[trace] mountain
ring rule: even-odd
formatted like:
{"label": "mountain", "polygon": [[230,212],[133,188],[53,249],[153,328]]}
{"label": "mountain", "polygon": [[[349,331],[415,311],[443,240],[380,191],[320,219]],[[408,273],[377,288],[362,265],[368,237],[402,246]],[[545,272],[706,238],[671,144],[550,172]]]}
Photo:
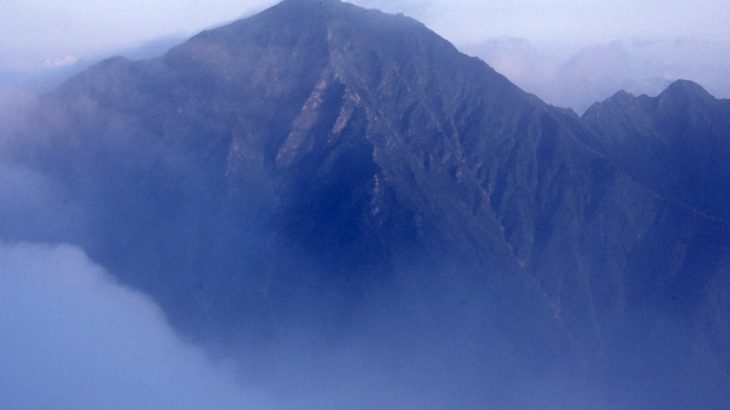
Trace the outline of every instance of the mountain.
{"label": "mountain", "polygon": [[[44,235],[80,245],[125,283],[152,295],[178,330],[201,343],[255,353],[243,360],[272,378],[281,377],[267,362],[298,345],[308,354],[321,348],[323,357],[356,339],[377,359],[374,393],[382,401],[361,408],[390,408],[410,396],[409,408],[482,408],[486,405],[534,408],[579,406],[575,386],[590,386],[607,408],[719,408],[728,403],[730,274],[730,230],[721,204],[728,179],[725,168],[727,105],[684,82],[675,83],[657,99],[619,94],[578,117],[527,94],[478,59],[467,57],[417,21],[331,0],[287,0],[252,17],[199,34],[158,58],[138,62],[115,57],[96,65],[43,96],[27,123],[14,159],[57,181],[63,198],[79,209],[68,228]],[[551,399],[519,403],[532,378],[550,380]],[[343,383],[340,376],[325,382]]]}
{"label": "mountain", "polygon": [[594,137],[588,143],[618,163],[638,180],[665,196],[726,221],[730,218],[730,209],[726,206],[730,198],[730,190],[724,182],[730,179],[730,167],[727,160],[730,156],[730,100],[717,100],[697,84],[684,80],[679,80],[670,85],[664,92],[654,98],[646,96],[635,97],[624,92],[619,92],[607,101],[593,105],[584,115],[583,120],[594,132]]}

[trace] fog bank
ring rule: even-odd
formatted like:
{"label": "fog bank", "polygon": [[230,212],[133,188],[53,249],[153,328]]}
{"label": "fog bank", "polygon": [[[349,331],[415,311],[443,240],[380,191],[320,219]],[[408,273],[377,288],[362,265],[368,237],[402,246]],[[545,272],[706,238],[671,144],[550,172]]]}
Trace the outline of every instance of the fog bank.
{"label": "fog bank", "polygon": [[159,308],[144,295],[119,285],[100,267],[90,262],[80,249],[70,246],[20,244],[0,246],[0,328],[4,329],[0,342],[0,402],[6,409],[190,409],[265,409],[258,394],[246,391],[238,382],[233,370],[222,363],[214,363],[199,349],[181,342],[167,324]]}

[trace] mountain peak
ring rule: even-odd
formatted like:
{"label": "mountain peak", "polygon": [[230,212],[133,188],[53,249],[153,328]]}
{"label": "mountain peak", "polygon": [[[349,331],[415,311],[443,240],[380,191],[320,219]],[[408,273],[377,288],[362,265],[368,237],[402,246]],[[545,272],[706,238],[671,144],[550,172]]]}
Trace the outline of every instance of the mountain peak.
{"label": "mountain peak", "polygon": [[335,5],[342,4],[342,0],[284,0],[279,3],[280,6],[293,6],[302,5],[311,6],[330,7]]}
{"label": "mountain peak", "polygon": [[626,102],[633,101],[637,98],[634,95],[622,89],[617,92],[612,96],[608,99],[608,101],[615,102]]}
{"label": "mountain peak", "polygon": [[332,29],[328,26],[335,25],[370,33],[374,30],[379,30],[393,26],[426,28],[422,24],[401,14],[396,15],[385,13],[375,9],[369,9],[339,0],[283,0],[258,14],[235,21],[229,24],[207,30],[193,37],[193,40],[210,39],[232,43],[242,43],[241,38],[247,36],[262,40],[266,38],[282,38],[287,37],[295,43],[299,40],[300,36],[296,34],[322,32],[323,29]]}
{"label": "mountain peak", "polygon": [[696,98],[705,99],[709,98],[714,99],[714,97],[698,84],[689,80],[680,79],[675,81],[671,84],[662,92],[661,97],[669,97],[673,99],[679,98],[683,99],[690,98]]}
{"label": "mountain peak", "polygon": [[610,97],[603,101],[592,104],[581,117],[586,118],[593,116],[599,116],[608,109],[612,108],[614,109],[623,110],[627,107],[634,106],[638,103],[638,98],[634,95],[622,89],[618,91]]}
{"label": "mountain peak", "polygon": [[309,12],[325,10],[331,10],[344,5],[343,1],[337,0],[283,0],[273,8],[280,9],[300,11],[305,10]]}

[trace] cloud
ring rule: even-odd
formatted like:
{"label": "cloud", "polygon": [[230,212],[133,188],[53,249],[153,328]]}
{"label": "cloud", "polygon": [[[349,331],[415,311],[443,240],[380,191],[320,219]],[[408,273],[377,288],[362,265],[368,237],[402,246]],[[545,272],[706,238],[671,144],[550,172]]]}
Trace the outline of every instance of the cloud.
{"label": "cloud", "polygon": [[730,98],[730,85],[726,74],[730,68],[730,41],[706,41],[682,38],[648,41],[633,40],[627,41],[618,41],[583,47],[575,51],[561,55],[549,47],[540,47],[525,38],[499,37],[468,48],[467,52],[480,57],[525,90],[535,94],[551,104],[570,107],[581,113],[593,103],[607,98],[622,89],[635,94],[656,95],[675,79],[688,79],[699,83],[718,98]]}
{"label": "cloud", "polygon": [[[315,316],[304,314],[296,321],[277,323],[280,332],[267,342],[232,342],[227,346],[208,344],[191,346],[178,339],[159,308],[145,295],[120,285],[100,267],[91,262],[80,248],[68,245],[17,244],[21,241],[47,242],[74,241],[75,233],[94,223],[93,212],[74,200],[52,173],[43,173],[3,157],[13,157],[7,148],[14,140],[0,137],[0,241],[14,241],[0,247],[0,401],[4,408],[19,409],[269,409],[397,409],[492,408],[598,408],[599,398],[589,386],[545,380],[545,374],[528,378],[529,367],[511,362],[515,354],[502,333],[479,316],[464,313],[490,311],[491,300],[476,291],[463,292],[463,283],[420,281],[421,273],[403,273],[402,281],[379,290],[384,293],[363,306],[353,319],[357,329],[333,328],[337,338],[332,341]],[[212,362],[201,349],[226,357],[222,365]],[[215,340],[225,336],[207,331],[197,339]],[[95,244],[104,239],[91,235],[78,243]],[[251,334],[267,333],[268,325],[249,328]],[[17,105],[8,104],[7,114],[14,117]],[[169,274],[170,287],[180,277]],[[298,300],[286,300],[296,307]]]}
{"label": "cloud", "polygon": [[62,67],[75,64],[79,62],[78,57],[70,54],[65,54],[67,55],[56,57],[48,58],[44,60],[43,65],[46,68],[55,68]]}
{"label": "cloud", "polygon": [[37,99],[32,93],[18,88],[0,88],[0,241],[39,241],[44,242],[60,240],[73,230],[81,228],[78,223],[84,213],[79,204],[70,200],[66,189],[53,175],[41,173],[18,159],[28,153],[27,147],[43,146],[47,142],[38,136],[31,137],[23,130],[27,128],[26,113],[36,107]]}
{"label": "cloud", "polygon": [[166,322],[159,308],[144,295],[119,285],[100,267],[90,262],[82,251],[75,247],[64,245],[58,246],[18,244],[0,246],[0,364],[0,402],[7,409],[228,409],[262,409],[261,395],[252,391],[246,392],[239,383],[233,370],[210,360],[202,351],[179,340]]}
{"label": "cloud", "polygon": [[[474,356],[460,318],[438,321],[456,333],[413,318],[387,306],[370,318],[378,322],[358,336],[333,345],[316,343],[294,330],[277,345],[261,349],[245,348],[229,361],[215,362],[199,348],[182,342],[168,325],[161,310],[143,294],[120,285],[78,248],[70,245],[22,244],[0,244],[0,404],[9,409],[225,409],[408,409],[479,408],[493,404],[495,408],[552,409],[609,409],[586,385],[562,381],[532,379],[514,380],[512,371],[524,375],[508,357]],[[263,355],[256,370],[237,371],[255,355]],[[439,304],[416,293],[407,302],[430,306]],[[259,370],[261,379],[252,388],[250,377]],[[409,338],[417,333],[421,339]]]}

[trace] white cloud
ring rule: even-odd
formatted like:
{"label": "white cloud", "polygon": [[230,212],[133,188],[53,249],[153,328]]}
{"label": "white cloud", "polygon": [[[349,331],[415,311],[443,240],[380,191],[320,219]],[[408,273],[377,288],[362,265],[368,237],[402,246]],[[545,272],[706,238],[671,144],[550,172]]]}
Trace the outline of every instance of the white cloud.
{"label": "white cloud", "polygon": [[76,247],[21,244],[0,246],[0,374],[0,403],[7,409],[261,409],[260,395],[244,391],[231,369],[214,363],[200,350],[180,341],[166,322],[159,308],[145,296],[117,284],[98,266],[89,261],[83,252]]}
{"label": "white cloud", "polygon": [[71,65],[75,64],[79,62],[79,58],[71,54],[67,54],[67,55],[55,57],[47,58],[43,63],[44,68],[57,68]]}

